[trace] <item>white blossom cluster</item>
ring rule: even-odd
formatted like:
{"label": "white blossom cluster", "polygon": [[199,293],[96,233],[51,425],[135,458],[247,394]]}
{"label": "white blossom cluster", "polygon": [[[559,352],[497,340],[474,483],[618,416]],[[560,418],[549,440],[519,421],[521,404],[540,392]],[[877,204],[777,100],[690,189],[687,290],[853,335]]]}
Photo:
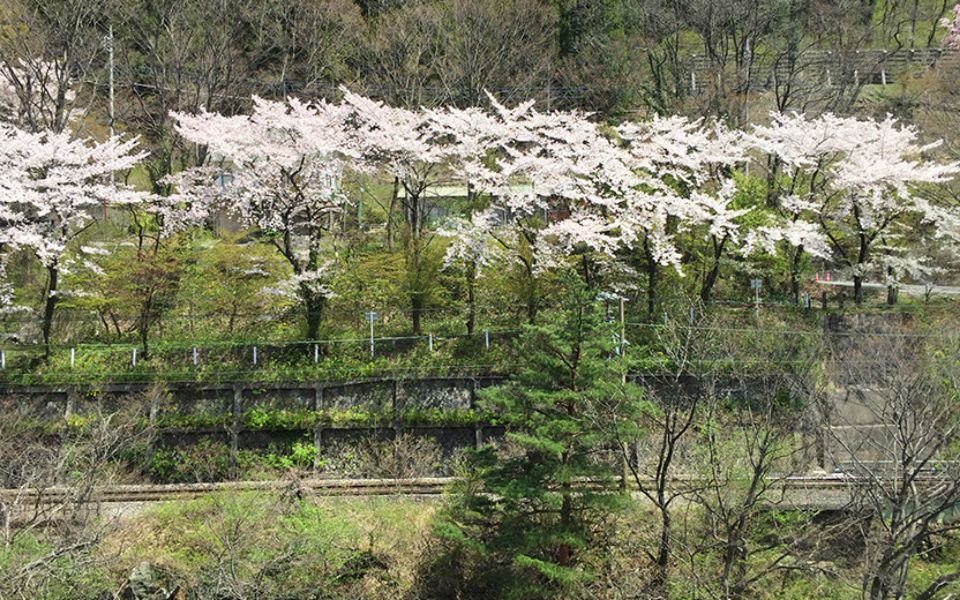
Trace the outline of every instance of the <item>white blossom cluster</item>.
{"label": "white blossom cluster", "polygon": [[[250,115],[172,113],[179,135],[205,148],[209,161],[168,178],[175,191],[165,198],[138,192],[113,182],[112,174],[130,169],[145,158],[134,139],[97,142],[50,131],[31,133],[10,125],[0,126],[0,241],[3,249],[29,248],[45,266],[56,265],[103,204],[137,204],[155,215],[163,236],[205,220],[218,210],[229,210],[276,247],[288,261],[294,276],[271,291],[289,295],[330,297],[337,268],[337,221],[351,202],[343,182],[356,175],[383,174],[400,182],[407,200],[425,197],[430,189],[453,181],[469,189],[469,212],[440,226],[438,233],[450,239],[445,265],[469,265],[477,272],[504,260],[522,261],[532,271],[546,269],[575,255],[584,255],[608,269],[626,253],[642,248],[658,266],[681,269],[681,238],[695,235],[712,243],[717,259],[723,254],[774,253],[783,248],[845,263],[855,274],[880,269],[886,277],[914,275],[930,268],[903,247],[904,228],[919,223],[942,242],[960,242],[960,211],[917,193],[918,186],[937,184],[954,177],[959,166],[930,159],[934,145],[920,144],[918,132],[891,119],[876,120],[824,115],[773,114],[769,124],[736,131],[715,123],[670,116],[608,128],[579,112],[540,112],[531,101],[509,108],[490,97],[488,109],[447,107],[413,110],[395,107],[344,90],[341,102],[254,99]],[[738,178],[750,163],[764,169],[770,190],[760,205],[742,189]],[[0,83],[0,106],[10,91]]]}

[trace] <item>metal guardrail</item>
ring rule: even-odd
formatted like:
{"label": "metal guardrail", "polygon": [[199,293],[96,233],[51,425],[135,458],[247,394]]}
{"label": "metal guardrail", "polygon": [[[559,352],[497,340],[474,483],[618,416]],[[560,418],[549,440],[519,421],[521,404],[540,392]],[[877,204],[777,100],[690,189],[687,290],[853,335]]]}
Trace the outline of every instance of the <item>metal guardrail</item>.
{"label": "metal guardrail", "polygon": [[830,87],[841,84],[868,84],[889,85],[897,82],[904,73],[920,68],[931,68],[943,59],[953,59],[955,53],[939,48],[926,48],[914,49],[904,48],[900,49],[867,49],[850,52],[837,52],[825,50],[812,50],[801,53],[789,60],[781,60],[771,63],[762,55],[747,64],[735,61],[724,63],[703,55],[691,55],[684,64],[690,93],[695,94],[708,87],[725,72],[736,75],[738,71],[743,75],[742,84],[756,90],[770,89],[775,86],[777,81],[785,81],[792,77],[815,82],[822,86]]}

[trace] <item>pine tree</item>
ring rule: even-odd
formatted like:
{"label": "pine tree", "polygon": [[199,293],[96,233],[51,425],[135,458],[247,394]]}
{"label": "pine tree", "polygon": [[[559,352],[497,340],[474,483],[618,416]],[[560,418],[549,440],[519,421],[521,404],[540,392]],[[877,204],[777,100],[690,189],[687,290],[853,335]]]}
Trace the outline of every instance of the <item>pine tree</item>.
{"label": "pine tree", "polygon": [[600,538],[606,532],[605,524],[618,511],[623,500],[614,480],[620,466],[613,453],[607,416],[611,407],[640,407],[639,388],[622,382],[623,361],[619,360],[613,324],[606,322],[594,299],[596,295],[577,276],[567,274],[562,279],[565,289],[558,311],[544,325],[526,327],[520,345],[518,374],[504,385],[483,391],[482,400],[507,428],[504,443],[484,447],[471,457],[472,471],[438,521],[435,530],[457,553],[445,566],[460,572],[445,574],[459,590],[433,593],[454,593],[459,597],[514,598],[557,598],[589,580],[607,548]]}

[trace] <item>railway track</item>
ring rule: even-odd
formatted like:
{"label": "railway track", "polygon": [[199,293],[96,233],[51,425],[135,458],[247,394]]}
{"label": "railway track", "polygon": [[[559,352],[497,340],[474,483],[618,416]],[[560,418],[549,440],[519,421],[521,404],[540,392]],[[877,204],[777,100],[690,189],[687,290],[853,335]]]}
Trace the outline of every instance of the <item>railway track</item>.
{"label": "railway track", "polygon": [[[304,479],[156,485],[113,485],[96,487],[82,502],[103,504],[156,503],[188,500],[219,493],[268,492],[296,494],[301,497],[373,497],[380,496],[409,497],[438,497],[454,482],[454,478],[437,477],[431,478],[387,479]],[[848,499],[851,486],[857,483],[851,477],[840,474],[809,474],[778,479],[774,485],[782,488],[783,503],[788,506],[815,508],[836,508],[845,504]],[[0,489],[0,503],[15,504],[22,506],[67,503],[78,500],[76,489],[62,487],[51,487],[42,489]],[[692,488],[695,482],[689,481]]]}
{"label": "railway track", "polygon": [[[408,479],[338,479],[324,480],[316,479],[284,480],[155,485],[134,484],[102,486],[95,488],[85,501],[97,503],[166,502],[192,499],[213,494],[229,492],[276,492],[296,494],[302,496],[345,496],[352,497],[375,496],[438,496],[454,478],[412,478]],[[42,489],[0,489],[0,502],[16,499],[21,505],[26,502],[55,503],[68,502],[77,497],[74,489],[62,487],[51,487]]]}

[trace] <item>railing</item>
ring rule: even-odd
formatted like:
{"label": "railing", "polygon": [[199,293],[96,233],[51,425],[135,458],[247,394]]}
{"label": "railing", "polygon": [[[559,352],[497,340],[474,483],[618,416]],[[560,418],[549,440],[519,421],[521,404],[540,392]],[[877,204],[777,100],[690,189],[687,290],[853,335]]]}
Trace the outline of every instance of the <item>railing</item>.
{"label": "railing", "polygon": [[[823,86],[830,87],[853,84],[892,85],[908,72],[932,67],[942,60],[955,60],[955,55],[939,48],[889,50],[883,49],[867,49],[847,53],[822,50],[811,50],[798,54],[792,61],[777,61],[772,64],[762,55],[749,64],[749,82],[744,74],[742,84],[756,90],[770,89],[780,82],[793,78],[808,81],[814,81]],[[724,71],[736,76],[738,65],[715,61],[704,55],[692,55],[684,64],[690,93],[697,94],[711,86]],[[747,65],[740,64],[740,71],[746,71]]]}

